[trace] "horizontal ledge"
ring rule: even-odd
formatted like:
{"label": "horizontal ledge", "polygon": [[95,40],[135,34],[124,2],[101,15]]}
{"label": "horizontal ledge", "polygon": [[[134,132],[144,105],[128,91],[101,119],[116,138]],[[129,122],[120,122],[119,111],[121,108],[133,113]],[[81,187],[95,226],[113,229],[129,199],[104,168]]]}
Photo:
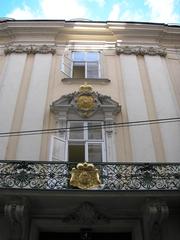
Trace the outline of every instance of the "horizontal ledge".
{"label": "horizontal ledge", "polygon": [[67,83],[71,84],[76,83],[74,84],[78,83],[82,83],[86,82],[96,84],[103,84],[110,83],[110,80],[107,78],[63,78],[62,81],[63,83]]}

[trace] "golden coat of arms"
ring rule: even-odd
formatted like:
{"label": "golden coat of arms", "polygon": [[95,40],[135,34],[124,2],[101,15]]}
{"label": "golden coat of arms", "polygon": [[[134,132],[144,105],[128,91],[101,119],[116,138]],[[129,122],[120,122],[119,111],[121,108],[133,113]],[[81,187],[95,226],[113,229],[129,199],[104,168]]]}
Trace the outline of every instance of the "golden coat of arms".
{"label": "golden coat of arms", "polygon": [[71,174],[70,185],[77,187],[81,189],[90,189],[96,187],[98,187],[101,183],[99,176],[99,172],[97,168],[92,164],[88,163],[84,162],[86,163],[81,163],[77,164],[76,168],[74,168],[71,170]]}
{"label": "golden coat of arms", "polygon": [[97,106],[97,103],[95,97],[93,93],[92,86],[88,84],[85,83],[84,85],[81,85],[79,91],[76,96],[75,100],[75,104],[78,111],[83,117],[88,117],[92,115],[95,110]]}
{"label": "golden coat of arms", "polygon": [[84,95],[80,95],[77,99],[77,105],[78,109],[85,111],[89,111],[93,109],[95,105],[94,98],[92,96]]}

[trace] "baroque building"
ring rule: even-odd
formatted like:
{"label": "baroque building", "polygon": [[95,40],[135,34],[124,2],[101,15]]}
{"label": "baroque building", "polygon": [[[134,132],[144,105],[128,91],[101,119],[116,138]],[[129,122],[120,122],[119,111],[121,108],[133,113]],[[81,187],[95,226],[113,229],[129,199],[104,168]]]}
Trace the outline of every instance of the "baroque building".
{"label": "baroque building", "polygon": [[179,224],[180,220],[180,72],[180,27],[175,25],[132,22],[105,22],[85,21],[76,19],[71,21],[57,20],[5,20],[0,22],[0,194],[0,239],[4,240],[81,239],[110,239],[114,238],[128,240],[179,240],[180,234]]}

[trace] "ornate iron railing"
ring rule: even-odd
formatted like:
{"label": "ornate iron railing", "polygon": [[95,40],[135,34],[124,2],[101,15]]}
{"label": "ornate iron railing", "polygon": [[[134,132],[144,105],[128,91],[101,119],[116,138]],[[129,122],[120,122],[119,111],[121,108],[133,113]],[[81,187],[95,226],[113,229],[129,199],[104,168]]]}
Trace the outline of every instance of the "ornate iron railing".
{"label": "ornate iron railing", "polygon": [[[99,171],[101,181],[101,185],[94,190],[134,191],[157,190],[180,190],[180,163],[168,163],[170,164],[162,163],[94,163],[95,166]],[[54,190],[77,190],[69,184],[71,169],[77,165],[74,163],[63,162],[33,161],[0,161],[0,189],[21,189]]]}

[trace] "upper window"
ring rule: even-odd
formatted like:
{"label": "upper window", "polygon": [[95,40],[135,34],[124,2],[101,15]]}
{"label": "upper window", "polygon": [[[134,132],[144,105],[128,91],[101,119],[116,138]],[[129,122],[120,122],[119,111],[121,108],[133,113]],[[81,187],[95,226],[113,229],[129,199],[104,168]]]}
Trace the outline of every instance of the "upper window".
{"label": "upper window", "polygon": [[100,78],[100,56],[99,52],[91,51],[86,51],[88,52],[82,51],[74,51],[71,53],[71,57],[69,54],[64,55],[63,57],[62,66],[62,70],[68,77],[77,78]]}
{"label": "upper window", "polygon": [[99,76],[99,53],[97,52],[77,52],[77,51],[72,53],[73,61],[73,77],[76,78],[98,78]]}

